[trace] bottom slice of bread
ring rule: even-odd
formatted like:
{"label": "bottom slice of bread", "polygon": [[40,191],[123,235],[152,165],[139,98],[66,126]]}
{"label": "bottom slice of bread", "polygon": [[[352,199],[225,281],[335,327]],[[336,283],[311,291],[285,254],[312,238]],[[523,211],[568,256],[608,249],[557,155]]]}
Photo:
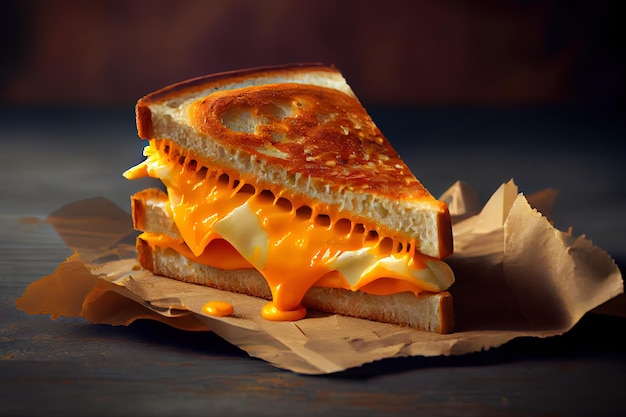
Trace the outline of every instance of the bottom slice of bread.
{"label": "bottom slice of bread", "polygon": [[[410,327],[415,329],[445,334],[454,332],[454,323],[453,302],[451,294],[447,292],[433,293],[423,293],[417,296],[409,292],[390,295],[373,295],[358,291],[321,287],[312,287],[301,302],[308,309],[366,319],[381,322]],[[138,237],[137,247],[139,260],[142,267],[160,275],[186,282],[271,300],[270,288],[262,275],[255,269],[223,270],[190,260],[172,249],[158,247],[153,247]]]}

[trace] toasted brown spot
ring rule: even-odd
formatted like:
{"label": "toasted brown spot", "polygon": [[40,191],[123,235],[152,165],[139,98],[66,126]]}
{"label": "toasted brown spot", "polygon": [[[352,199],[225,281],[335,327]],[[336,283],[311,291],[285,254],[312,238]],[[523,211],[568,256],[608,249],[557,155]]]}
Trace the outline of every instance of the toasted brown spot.
{"label": "toasted brown spot", "polygon": [[[367,189],[369,193],[381,192],[392,197],[409,196],[419,198],[428,194],[371,119],[361,104],[356,98],[330,88],[292,83],[276,85],[248,87],[226,91],[217,91],[193,104],[190,110],[192,125],[201,132],[211,134],[215,141],[228,149],[235,149],[265,159],[280,159],[280,163],[290,176],[298,173],[313,178],[320,178],[330,184],[342,184],[349,183],[354,190]],[[272,153],[260,152],[266,149],[271,143]],[[280,158],[280,155],[290,155],[287,159]]]}

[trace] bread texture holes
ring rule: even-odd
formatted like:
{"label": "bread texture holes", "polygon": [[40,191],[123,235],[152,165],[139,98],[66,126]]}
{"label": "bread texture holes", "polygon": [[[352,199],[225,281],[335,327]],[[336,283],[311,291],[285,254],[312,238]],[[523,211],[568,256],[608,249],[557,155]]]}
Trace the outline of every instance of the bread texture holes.
{"label": "bread texture holes", "polygon": [[217,185],[221,187],[226,188],[229,186],[230,182],[230,177],[229,175],[225,173],[221,173],[217,179]]}
{"label": "bread texture holes", "polygon": [[206,179],[211,181],[215,181],[215,180],[218,176],[218,172],[215,170],[211,170],[207,172],[207,174]]}
{"label": "bread texture holes", "polygon": [[344,235],[348,235],[351,233],[352,229],[352,223],[349,219],[345,218],[341,218],[335,222],[333,226],[334,230],[338,233]]}
{"label": "bread texture holes", "polygon": [[196,171],[197,176],[201,178],[206,178],[208,173],[208,168],[205,166],[201,166],[199,170]]}
{"label": "bread texture holes", "polygon": [[310,220],[312,215],[312,208],[306,205],[304,205],[296,209],[296,219],[301,220],[301,221]]}
{"label": "bread texture holes", "polygon": [[281,209],[285,211],[291,212],[293,208],[291,201],[286,198],[282,197],[281,197],[276,200],[276,201],[275,205]]}
{"label": "bread texture holes", "polygon": [[352,234],[364,234],[365,232],[365,226],[361,223],[355,223],[353,228],[352,229]]}
{"label": "bread texture holes", "polygon": [[268,204],[274,204],[274,203],[276,199],[274,193],[270,190],[264,189],[259,192],[257,197],[260,202]]}
{"label": "bread texture holes", "polygon": [[379,242],[378,246],[382,253],[388,254],[393,252],[394,248],[394,243],[392,239],[388,237],[383,237]]}
{"label": "bread texture holes", "polygon": [[252,196],[252,195],[256,194],[256,190],[254,186],[248,183],[244,183],[237,191],[238,194],[246,194]]}
{"label": "bread texture holes", "polygon": [[373,230],[369,230],[371,231],[368,231],[365,237],[365,242],[369,243],[373,242],[377,242],[379,240],[379,236],[377,231]]}
{"label": "bread texture holes", "polygon": [[197,170],[197,161],[194,159],[190,159],[186,161],[186,168],[194,172]]}
{"label": "bread texture holes", "polygon": [[329,216],[325,214],[318,214],[315,218],[315,224],[316,224],[323,227],[328,227],[331,225],[331,221],[330,216]]}

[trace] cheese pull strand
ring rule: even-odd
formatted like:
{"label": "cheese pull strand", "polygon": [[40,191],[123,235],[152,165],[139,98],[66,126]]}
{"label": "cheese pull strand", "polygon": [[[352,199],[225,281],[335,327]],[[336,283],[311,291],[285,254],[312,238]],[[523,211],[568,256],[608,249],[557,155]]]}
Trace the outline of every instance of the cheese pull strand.
{"label": "cheese pull strand", "polygon": [[147,175],[161,180],[167,189],[173,219],[184,241],[195,258],[206,261],[209,257],[203,255],[209,245],[217,239],[223,239],[235,249],[243,259],[262,274],[271,289],[272,301],[262,312],[263,317],[273,320],[297,319],[304,314],[301,302],[307,291],[314,285],[331,286],[382,294],[410,291],[417,294],[423,291],[443,291],[451,285],[454,279],[453,273],[444,262],[421,255],[415,251],[415,242],[394,240],[364,222],[355,222],[343,217],[338,210],[304,203],[293,196],[288,196],[257,186],[252,178],[244,179],[183,154],[173,144],[162,140],[151,142],[144,152],[147,157],[146,161],[125,173],[128,179]]}

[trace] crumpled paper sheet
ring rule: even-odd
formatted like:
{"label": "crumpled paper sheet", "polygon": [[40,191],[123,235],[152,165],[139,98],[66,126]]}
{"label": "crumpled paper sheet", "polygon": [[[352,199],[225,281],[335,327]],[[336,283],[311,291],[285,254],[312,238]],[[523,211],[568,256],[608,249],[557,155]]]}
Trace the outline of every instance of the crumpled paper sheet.
{"label": "crumpled paper sheet", "polygon": [[[556,230],[547,218],[557,193],[549,189],[525,198],[512,179],[501,186],[481,209],[475,191],[466,183],[458,181],[439,198],[448,202],[453,221],[455,252],[447,261],[455,271],[456,281],[450,290],[454,298],[457,328],[455,333],[443,335],[359,319],[310,311],[307,318],[294,322],[273,322],[265,320],[258,314],[266,300],[185,283],[154,275],[139,268],[135,259],[132,223],[127,213],[105,199],[99,198],[73,203],[50,215],[49,220],[75,254],[60,265],[54,273],[31,284],[17,301],[18,307],[32,314],[51,314],[53,318],[61,316],[82,317],[94,323],[127,325],[138,319],[153,319],[189,331],[212,331],[243,350],[280,368],[303,374],[322,374],[333,373],[385,358],[412,356],[458,355],[497,347],[515,338],[523,336],[547,337],[561,334],[571,329],[584,314],[623,293],[622,275],[611,256],[584,237]],[[235,307],[231,317],[211,317],[202,313],[202,306],[209,301],[227,301]]]}

